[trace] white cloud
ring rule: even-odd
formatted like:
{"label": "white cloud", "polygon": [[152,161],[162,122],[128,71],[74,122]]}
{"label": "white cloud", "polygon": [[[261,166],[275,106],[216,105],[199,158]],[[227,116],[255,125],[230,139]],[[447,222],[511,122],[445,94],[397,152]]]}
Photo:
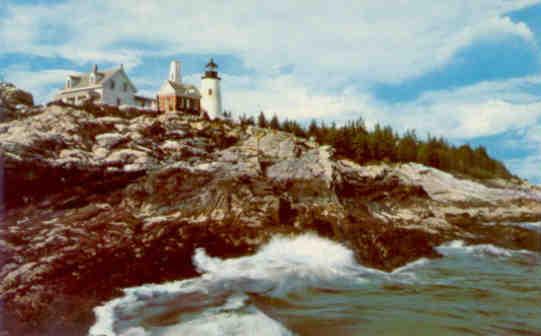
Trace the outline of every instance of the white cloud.
{"label": "white cloud", "polygon": [[524,158],[508,160],[505,163],[512,173],[526,179],[531,183],[541,185],[541,155],[531,155]]}
{"label": "white cloud", "polygon": [[[541,118],[541,98],[532,93],[528,93],[528,89],[541,86],[541,76],[533,76],[499,81],[483,82],[451,90],[430,91],[424,93],[417,99],[404,103],[389,103],[375,99],[368,91],[349,86],[333,92],[318,90],[310,87],[293,75],[255,76],[238,76],[222,73],[222,84],[224,108],[236,114],[254,115],[263,110],[269,116],[276,114],[282,119],[287,118],[301,120],[316,119],[341,122],[363,117],[370,127],[376,123],[387,124],[400,131],[408,129],[416,129],[421,136],[427,133],[453,139],[461,140],[484,136],[494,135],[508,130],[519,129],[535,125]],[[7,72],[7,79],[22,88],[31,91],[40,103],[52,98],[55,90],[63,86],[66,74],[72,71],[64,69],[52,69],[35,72],[23,67],[10,67]],[[154,96],[155,91],[161,83],[146,77],[133,77],[135,85],[141,89],[139,93]],[[200,79],[198,74],[184,77],[184,81],[199,85]],[[529,132],[534,135],[541,132],[532,128]]]}
{"label": "white cloud", "polygon": [[526,77],[499,81],[483,82],[451,90],[425,92],[417,99],[411,102],[386,106],[386,110],[391,112],[388,116],[394,119],[396,124],[406,128],[414,128],[451,138],[464,139],[497,134],[509,130],[534,125],[541,116],[541,100],[538,96],[528,93],[525,89],[541,85],[541,76]]}
{"label": "white cloud", "polygon": [[[538,145],[537,147],[541,155],[541,124],[539,125],[535,125],[529,128],[526,133],[526,138],[529,142],[533,143],[537,143]],[[540,167],[539,166],[541,172],[541,165]]]}
{"label": "white cloud", "polygon": [[64,85],[67,74],[74,72],[66,69],[54,69],[38,71],[32,71],[28,68],[15,66],[7,69],[6,74],[6,81],[14,83],[16,86],[33,94],[36,103],[43,103],[53,97],[55,92]]}
{"label": "white cloud", "polygon": [[[541,183],[541,99],[534,95],[525,92],[525,88],[540,87],[541,77],[534,76],[500,81],[484,82],[452,90],[427,92],[414,101],[402,104],[390,104],[377,100],[368,93],[349,88],[334,94],[316,93],[308,89],[290,75],[258,79],[251,77],[239,77],[223,75],[224,106],[238,114],[256,115],[261,109],[269,116],[277,114],[280,118],[334,120],[339,122],[363,117],[369,126],[373,125],[377,122],[391,125],[397,130],[415,129],[422,136],[429,132],[433,135],[442,136],[460,141],[484,136],[497,135],[509,130],[515,130],[516,136],[514,147],[530,151],[531,155],[504,161],[512,172],[535,183]],[[198,79],[194,76],[185,80],[194,83]]]}
{"label": "white cloud", "polygon": [[[504,14],[537,1],[479,0],[473,6],[469,0],[455,1],[396,1],[392,6],[379,0],[326,2],[313,0],[259,2],[236,0],[229,2],[210,0],[200,3],[175,0],[155,2],[133,0],[97,1],[69,0],[55,5],[24,5],[9,3],[0,25],[0,49],[4,52],[20,52],[50,57],[61,56],[77,63],[96,62],[124,63],[128,69],[138,66],[143,56],[189,53],[234,54],[253,70],[250,78],[229,77],[223,83],[230,86],[226,106],[239,111],[268,110],[294,118],[328,117],[345,118],[360,110],[370,121],[402,119],[392,109],[400,110],[402,106],[386,106],[374,100],[366,90],[350,88],[350,80],[368,87],[375,82],[396,83],[425,73],[448,63],[457,51],[481,39],[496,39],[508,36],[515,36],[534,44],[532,33],[524,23],[512,21]],[[427,96],[402,108],[406,113],[423,117],[428,113],[445,114],[453,101],[459,100],[456,92],[443,93],[436,97]],[[456,112],[466,115],[473,110],[487,111],[485,115],[514,108],[507,101],[490,98],[474,101],[462,101]],[[494,124],[479,115],[467,123],[488,131]],[[160,46],[156,48],[121,47],[125,41]],[[287,76],[276,74],[276,68],[291,65],[294,73]],[[468,131],[462,127],[456,132],[474,136],[475,129]],[[24,78],[26,86],[39,77]],[[242,80],[252,86],[240,85]],[[419,120],[423,127],[428,121]],[[34,87],[41,93],[37,82]],[[436,103],[436,98],[445,100]]]}
{"label": "white cloud", "polygon": [[[536,142],[530,142],[526,145],[531,146],[537,146],[538,151],[532,153],[524,157],[511,159],[512,160],[506,160],[505,163],[512,173],[516,174],[521,177],[528,179],[532,183],[541,185],[541,141],[537,138]],[[537,131],[541,132],[541,127],[537,126]]]}
{"label": "white cloud", "polygon": [[333,119],[338,121],[358,117],[361,110],[374,109],[362,99],[369,99],[368,95],[363,95],[343,90],[336,94],[328,94],[321,92],[315,92],[306,87],[292,75],[279,75],[269,78],[265,77],[261,78],[241,77],[223,75],[224,107],[231,110],[235,113],[253,115],[263,110],[268,116],[276,114],[282,119],[286,118],[299,120],[316,119]]}
{"label": "white cloud", "polygon": [[307,87],[293,75],[279,75],[272,77],[235,76],[223,75],[224,107],[236,113],[254,115],[263,109],[268,115],[277,114],[280,118],[334,120],[339,122],[363,117],[369,126],[379,123],[392,125],[396,130],[416,129],[422,135],[428,133],[454,139],[466,139],[497,134],[512,129],[517,129],[534,125],[541,116],[541,97],[527,93],[525,89],[541,85],[541,77],[533,76],[501,81],[483,82],[451,90],[430,91],[423,93],[418,99],[404,103],[389,103],[377,100],[369,92],[351,87],[332,93],[317,91]]}
{"label": "white cloud", "polygon": [[509,170],[514,174],[527,179],[532,183],[541,185],[541,119],[539,123],[528,126],[503,134],[492,139],[493,143],[489,147],[498,146],[500,152],[505,152],[507,157],[503,161]]}
{"label": "white cloud", "polygon": [[[68,74],[79,73],[71,69],[62,69],[60,68],[35,71],[26,66],[17,66],[11,66],[5,69],[5,80],[14,84],[18,87],[31,93],[34,97],[35,103],[45,103],[51,100],[58,91],[63,88]],[[157,83],[154,81],[145,77],[130,77],[138,89],[138,94],[145,95],[149,97],[155,96]],[[127,73],[130,70],[126,67]]]}
{"label": "white cloud", "polygon": [[[427,132],[457,139],[467,139],[531,126],[541,117],[541,100],[523,87],[541,85],[541,77],[531,77],[479,83],[457,89],[426,92],[412,102],[391,104],[379,101],[366,89],[375,83],[396,83],[419,76],[448,64],[459,51],[481,40],[496,40],[511,37],[520,38],[537,48],[532,32],[526,24],[512,21],[505,13],[539,2],[527,0],[477,0],[441,1],[427,0],[391,2],[376,0],[325,2],[312,0],[257,2],[245,0],[192,2],[175,0],[154,2],[133,0],[68,0],[54,5],[25,5],[9,3],[0,23],[0,52],[19,52],[50,57],[59,56],[80,64],[88,62],[125,64],[129,70],[138,66],[143,57],[184,53],[230,54],[240,58],[251,71],[250,76],[223,74],[224,106],[236,113],[256,114],[260,109],[283,118],[306,119],[313,118],[342,121],[363,116],[369,125],[378,122],[391,125],[400,130],[415,128],[423,135]],[[34,72],[19,67],[5,70],[6,78],[44,99],[52,97],[53,85],[60,87],[68,70],[56,69]],[[540,160],[534,156],[515,165],[522,167],[525,176],[534,176]],[[143,87],[142,93],[152,94],[151,87],[161,85],[142,77],[134,79],[136,85]],[[275,70],[289,65],[294,71],[284,76]],[[126,47],[124,42],[133,42],[157,47]],[[199,78],[193,76],[186,81],[198,84]]]}
{"label": "white cloud", "polygon": [[[88,62],[125,64],[128,69],[137,67],[145,56],[193,53],[231,54],[240,58],[251,71],[250,77],[223,74],[224,106],[236,113],[256,114],[263,109],[268,115],[277,114],[280,118],[333,120],[342,121],[363,117],[370,126],[377,122],[388,124],[399,130],[415,127],[420,135],[427,132],[456,139],[465,139],[497,134],[510,129],[525,129],[524,142],[535,154],[507,162],[514,172],[541,183],[541,148],[541,126],[533,126],[541,117],[541,102],[537,95],[523,87],[541,88],[541,77],[527,77],[501,81],[483,82],[456,89],[426,92],[412,102],[392,104],[377,100],[366,88],[375,83],[396,83],[416,77],[445,65],[461,50],[481,40],[497,40],[511,36],[521,39],[536,47],[532,32],[525,23],[513,21],[505,14],[539,1],[478,0],[440,1],[429,0],[388,2],[379,0],[325,2],[312,0],[256,2],[246,0],[193,2],[174,0],[157,2],[130,0],[70,0],[54,5],[32,5],[8,4],[0,22],[0,52],[17,52],[50,57],[60,56],[80,64]],[[56,88],[61,87],[69,70],[53,69],[34,72],[24,68],[12,67],[4,70],[6,77],[43,100],[51,97]],[[142,77],[134,79],[136,85],[144,87],[141,93],[153,94],[148,88],[161,85]],[[156,46],[152,48],[126,47],[124,41]],[[290,65],[294,72],[284,75],[275,70]],[[194,75],[185,79],[197,85],[200,79]]]}
{"label": "white cloud", "polygon": [[[155,2],[131,0],[105,1],[70,0],[65,3],[46,6],[8,5],[8,13],[0,25],[0,50],[24,52],[48,56],[59,55],[77,62],[88,61],[122,63],[136,65],[144,55],[206,52],[237,55],[250,67],[261,73],[268,73],[274,66],[293,65],[297,74],[308,82],[319,81],[323,86],[327,77],[352,78],[369,82],[397,82],[420,75],[447,63],[457,51],[480,39],[489,39],[512,35],[534,43],[530,29],[523,23],[511,21],[504,13],[526,6],[536,1],[478,0],[473,6],[469,0],[455,1],[420,0],[415,2],[397,1],[390,7],[388,2],[377,0],[327,2],[310,0],[258,2],[245,0],[192,2],[175,0]],[[114,47],[123,40],[162,45],[158,50]]]}
{"label": "white cloud", "polygon": [[479,23],[467,26],[460,30],[445,41],[445,45],[436,52],[436,59],[439,59],[443,62],[452,58],[456,51],[468,46],[478,40],[485,40],[496,39],[508,36],[516,36],[521,38],[526,41],[534,42],[534,35],[527,25],[521,22],[516,23],[511,21],[510,17],[492,17],[479,22]]}

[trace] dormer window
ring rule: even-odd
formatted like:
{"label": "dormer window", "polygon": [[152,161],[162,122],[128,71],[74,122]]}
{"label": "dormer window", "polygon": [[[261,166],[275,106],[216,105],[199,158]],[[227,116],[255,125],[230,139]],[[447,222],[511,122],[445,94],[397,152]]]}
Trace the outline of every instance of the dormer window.
{"label": "dormer window", "polygon": [[211,96],[212,94],[212,89],[209,88],[208,91],[208,95]]}
{"label": "dormer window", "polygon": [[115,89],[115,81],[112,80],[110,84],[110,89],[113,90]]}
{"label": "dormer window", "polygon": [[71,78],[68,78],[66,81],[66,88],[70,88],[72,87],[72,83]]}

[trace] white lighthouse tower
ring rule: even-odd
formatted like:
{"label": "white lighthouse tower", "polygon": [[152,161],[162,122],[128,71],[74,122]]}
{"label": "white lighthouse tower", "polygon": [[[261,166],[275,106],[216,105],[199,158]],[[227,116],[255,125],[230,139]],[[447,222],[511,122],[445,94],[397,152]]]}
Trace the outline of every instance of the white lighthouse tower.
{"label": "white lighthouse tower", "polygon": [[202,110],[206,112],[211,119],[223,117],[222,108],[221,98],[220,81],[221,79],[218,75],[217,69],[218,67],[211,57],[209,62],[206,66],[206,70],[201,83],[201,104]]}

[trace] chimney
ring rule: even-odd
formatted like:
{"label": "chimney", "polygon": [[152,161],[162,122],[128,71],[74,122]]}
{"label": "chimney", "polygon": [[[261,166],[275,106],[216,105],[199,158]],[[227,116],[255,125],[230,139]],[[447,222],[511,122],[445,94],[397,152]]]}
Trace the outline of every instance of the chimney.
{"label": "chimney", "polygon": [[180,61],[172,61],[170,65],[170,67],[169,80],[173,82],[181,83],[181,65]]}

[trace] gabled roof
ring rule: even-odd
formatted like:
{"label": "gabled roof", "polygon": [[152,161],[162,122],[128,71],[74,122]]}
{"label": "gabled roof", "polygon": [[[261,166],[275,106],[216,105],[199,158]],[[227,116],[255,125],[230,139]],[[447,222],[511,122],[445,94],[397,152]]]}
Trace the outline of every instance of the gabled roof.
{"label": "gabled roof", "polygon": [[159,91],[157,95],[164,95],[162,96],[173,94],[177,96],[187,97],[194,98],[201,98],[200,92],[196,86],[189,84],[185,84],[167,80],[162,86]]}
{"label": "gabled roof", "polygon": [[62,91],[68,91],[80,89],[88,87],[100,86],[112,77],[119,72],[121,72],[127,80],[129,84],[133,89],[136,93],[137,90],[127,75],[122,67],[116,68],[97,72],[96,82],[93,84],[90,83],[90,77],[92,72],[88,73],[68,75],[73,79],[71,87],[63,89]]}
{"label": "gabled roof", "polygon": [[144,96],[136,95],[133,96],[134,100],[145,101],[150,101],[155,102],[156,100],[156,99]]}

